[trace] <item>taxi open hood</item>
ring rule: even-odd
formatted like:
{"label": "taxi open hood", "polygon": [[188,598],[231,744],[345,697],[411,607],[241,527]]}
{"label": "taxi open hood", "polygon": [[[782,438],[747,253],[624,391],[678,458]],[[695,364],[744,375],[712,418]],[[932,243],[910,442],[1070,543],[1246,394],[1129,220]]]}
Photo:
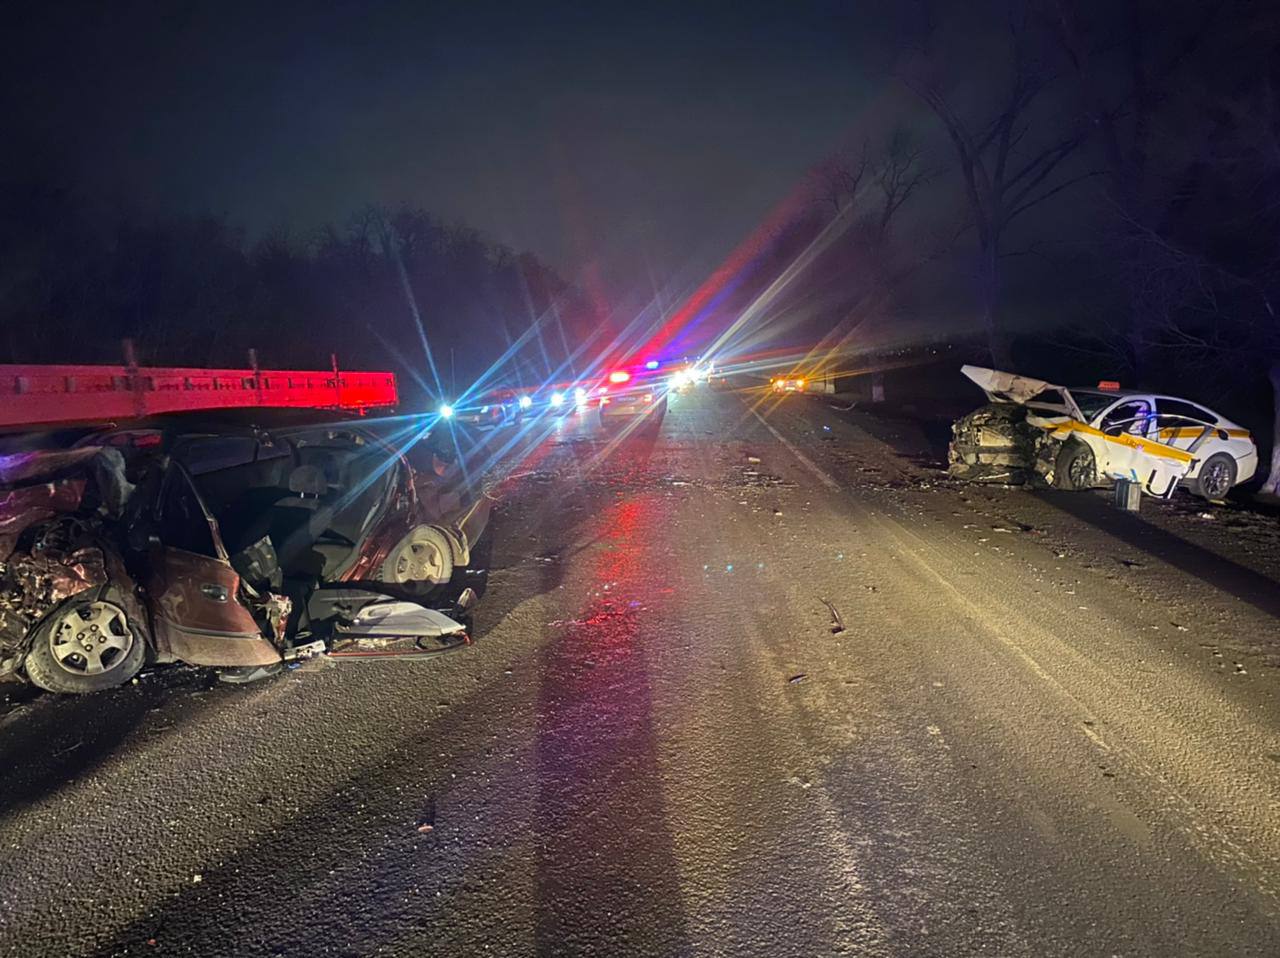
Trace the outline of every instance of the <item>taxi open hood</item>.
{"label": "taxi open hood", "polygon": [[1054,415],[1064,415],[1083,422],[1085,418],[1068,390],[1064,387],[1034,378],[983,367],[964,365],[960,371],[982,389],[990,401],[1000,403],[1014,403],[1028,406],[1028,408]]}

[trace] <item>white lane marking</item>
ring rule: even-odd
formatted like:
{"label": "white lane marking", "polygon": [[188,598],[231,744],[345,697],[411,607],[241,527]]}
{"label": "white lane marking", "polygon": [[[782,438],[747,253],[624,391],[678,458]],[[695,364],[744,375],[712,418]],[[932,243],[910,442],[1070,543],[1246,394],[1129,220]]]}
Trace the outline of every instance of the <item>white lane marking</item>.
{"label": "white lane marking", "polygon": [[776,430],[757,410],[754,406],[749,406],[750,411],[787,450],[822,483],[833,491],[842,491],[839,483],[804,454]]}

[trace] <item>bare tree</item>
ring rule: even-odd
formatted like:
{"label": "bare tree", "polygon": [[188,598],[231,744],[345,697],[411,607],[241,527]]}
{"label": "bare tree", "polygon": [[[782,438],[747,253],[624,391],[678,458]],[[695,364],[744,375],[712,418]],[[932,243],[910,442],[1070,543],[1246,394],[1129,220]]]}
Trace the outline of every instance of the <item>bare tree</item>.
{"label": "bare tree", "polygon": [[1095,173],[1066,173],[1068,162],[1084,141],[1084,130],[1076,123],[1064,130],[1036,112],[1055,78],[1041,58],[1032,53],[1030,13],[1010,16],[1008,42],[1010,57],[1009,71],[995,114],[979,122],[963,116],[922,54],[902,75],[906,86],[926,104],[942,125],[954,150],[965,192],[969,217],[978,241],[978,277],[983,321],[993,362],[1002,365],[1009,363],[1010,337],[1000,314],[1003,246],[1010,226],[1022,215]]}
{"label": "bare tree", "polygon": [[819,165],[812,175],[814,194],[823,205],[829,204],[833,214],[838,215],[856,204],[870,166],[869,145],[865,141],[860,153],[839,152],[828,158]]}
{"label": "bare tree", "polygon": [[934,177],[934,171],[924,165],[924,150],[916,145],[902,129],[896,129],[891,135],[887,146],[881,158],[872,168],[872,175],[881,195],[880,209],[876,223],[877,239],[882,242],[887,239],[890,224],[894,217],[918,189]]}
{"label": "bare tree", "polygon": [[867,322],[890,315],[898,291],[907,277],[927,259],[917,256],[904,257],[891,241],[891,227],[896,218],[935,172],[926,165],[926,153],[902,128],[894,128],[878,146],[867,139],[857,153],[837,154],[818,167],[815,176],[815,196],[823,213],[820,225],[821,254],[809,263],[807,289],[820,291],[821,303],[813,311],[827,321],[811,358],[815,367],[829,366],[839,362],[846,347]]}

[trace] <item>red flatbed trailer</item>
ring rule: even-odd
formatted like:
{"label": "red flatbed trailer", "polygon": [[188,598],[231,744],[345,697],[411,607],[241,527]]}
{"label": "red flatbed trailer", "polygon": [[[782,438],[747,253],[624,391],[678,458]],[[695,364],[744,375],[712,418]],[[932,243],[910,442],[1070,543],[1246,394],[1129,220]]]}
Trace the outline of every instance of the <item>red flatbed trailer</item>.
{"label": "red flatbed trailer", "polygon": [[0,365],[0,428],[8,428],[137,418],[166,413],[241,408],[300,408],[365,410],[394,406],[399,401],[395,373],[387,372],[322,371],[89,365]]}

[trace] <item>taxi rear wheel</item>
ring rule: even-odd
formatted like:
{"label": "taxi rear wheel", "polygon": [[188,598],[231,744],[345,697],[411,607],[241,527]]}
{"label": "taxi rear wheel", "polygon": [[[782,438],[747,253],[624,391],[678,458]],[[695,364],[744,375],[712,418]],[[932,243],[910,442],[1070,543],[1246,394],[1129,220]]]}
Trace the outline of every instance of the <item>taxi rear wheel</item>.
{"label": "taxi rear wheel", "polygon": [[1220,500],[1225,498],[1235,483],[1237,473],[1236,464],[1232,457],[1223,452],[1212,456],[1204,463],[1197,478],[1196,489],[1197,494],[1208,500]]}

